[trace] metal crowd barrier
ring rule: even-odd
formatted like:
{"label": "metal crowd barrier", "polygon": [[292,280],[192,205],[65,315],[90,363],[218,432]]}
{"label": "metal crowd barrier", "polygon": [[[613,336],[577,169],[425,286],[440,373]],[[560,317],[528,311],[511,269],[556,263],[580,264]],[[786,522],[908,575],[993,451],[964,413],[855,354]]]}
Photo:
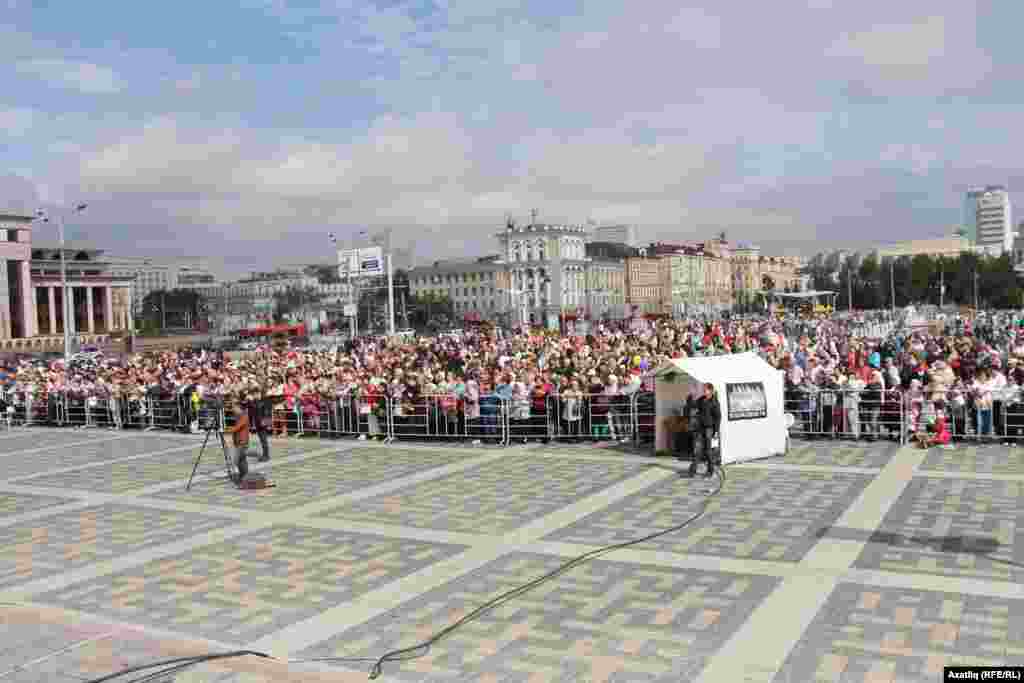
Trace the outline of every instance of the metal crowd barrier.
{"label": "metal crowd barrier", "polygon": [[899,391],[815,389],[794,388],[786,391],[784,399],[784,412],[794,415],[794,423],[790,430],[790,437],[866,440],[882,439],[904,443],[906,438],[904,405]]}
{"label": "metal crowd barrier", "polygon": [[[272,435],[378,439],[389,441],[466,441],[499,445],[537,441],[621,441],[643,446],[654,442],[656,424],[654,392],[642,391],[631,394],[609,395],[567,394],[511,399],[492,394],[480,395],[476,404],[467,404],[465,396],[429,395],[410,400],[378,395],[343,394],[337,397],[297,397],[288,409],[283,396],[272,412]],[[195,424],[208,424],[212,417],[223,429],[235,420],[219,402],[200,402],[198,409],[177,397],[123,397],[5,390],[0,393],[3,409],[2,421],[7,427],[45,425],[85,428],[189,430]],[[928,401],[915,402],[898,390],[789,389],[785,392],[784,411],[794,416],[790,437],[814,439],[887,440],[906,444],[919,431],[926,429],[932,414]],[[943,407],[953,442],[997,440],[1024,445],[1024,402],[1008,394],[993,402],[990,417],[969,403],[946,402]]]}

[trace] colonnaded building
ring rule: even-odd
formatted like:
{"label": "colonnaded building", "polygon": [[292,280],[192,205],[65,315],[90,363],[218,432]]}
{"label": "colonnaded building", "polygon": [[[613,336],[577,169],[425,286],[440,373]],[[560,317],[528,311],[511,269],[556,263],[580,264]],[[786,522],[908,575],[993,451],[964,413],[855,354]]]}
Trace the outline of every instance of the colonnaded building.
{"label": "colonnaded building", "polygon": [[[33,231],[39,228],[33,217],[14,212],[0,210],[0,341],[30,339],[42,342],[44,337],[63,337],[65,326],[63,287],[61,281],[61,248],[56,244],[33,240]],[[131,305],[132,277],[114,277],[102,257],[104,251],[77,244],[64,244],[64,255],[68,298],[72,302],[73,320],[70,315],[68,329],[77,335],[99,335],[128,330],[132,328]]]}

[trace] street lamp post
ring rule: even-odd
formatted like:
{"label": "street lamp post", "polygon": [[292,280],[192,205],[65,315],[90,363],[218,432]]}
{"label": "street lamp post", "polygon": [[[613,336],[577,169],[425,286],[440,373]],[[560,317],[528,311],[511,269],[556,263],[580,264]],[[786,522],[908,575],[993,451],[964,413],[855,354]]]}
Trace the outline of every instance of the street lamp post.
{"label": "street lamp post", "polygon": [[890,261],[890,278],[891,298],[891,302],[892,312],[895,313],[896,306],[895,301],[894,273],[895,258]]}
{"label": "street lamp post", "polygon": [[[72,328],[74,324],[74,308],[73,301],[69,301],[66,269],[65,248],[65,218],[63,212],[59,212],[57,219],[58,237],[60,254],[63,321],[63,341],[65,366],[70,361],[71,349],[72,345],[71,340]],[[35,213],[44,223],[50,220],[45,210],[39,210]],[[84,203],[78,203],[73,209],[75,213],[81,213],[89,206]]]}

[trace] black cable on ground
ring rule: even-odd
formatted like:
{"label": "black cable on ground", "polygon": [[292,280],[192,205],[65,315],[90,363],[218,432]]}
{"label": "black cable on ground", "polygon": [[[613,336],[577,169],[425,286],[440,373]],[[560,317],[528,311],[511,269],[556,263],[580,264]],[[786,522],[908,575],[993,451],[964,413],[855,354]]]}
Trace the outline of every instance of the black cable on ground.
{"label": "black cable on ground", "polygon": [[431,645],[439,641],[463,625],[515,598],[589,560],[609,552],[622,549],[648,541],[680,530],[703,516],[711,502],[722,490],[726,481],[725,466],[716,467],[719,477],[718,487],[702,501],[699,511],[682,523],[637,539],[601,547],[578,556],[564,563],[555,569],[486,602],[458,620],[415,645],[390,651],[377,658],[359,657],[329,657],[300,660],[290,660],[296,662],[375,662],[369,673],[370,681],[378,678],[382,673],[383,663],[393,661],[403,661],[425,656]]}
{"label": "black cable on ground", "polygon": [[173,658],[126,668],[114,673],[90,680],[85,683],[104,683],[131,673],[172,665],[178,665],[171,668],[148,674],[140,679],[135,679],[130,683],[141,683],[145,681],[151,681],[165,674],[198,665],[209,661],[250,655],[270,659],[274,659],[270,654],[248,650],[239,650],[220,653],[212,653],[200,655]]}

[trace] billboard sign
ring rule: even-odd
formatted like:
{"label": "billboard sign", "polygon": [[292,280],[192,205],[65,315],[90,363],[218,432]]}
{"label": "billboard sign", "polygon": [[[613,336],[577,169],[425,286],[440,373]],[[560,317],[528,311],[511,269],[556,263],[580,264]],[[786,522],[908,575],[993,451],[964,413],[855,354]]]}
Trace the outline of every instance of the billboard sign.
{"label": "billboard sign", "polygon": [[371,247],[358,250],[358,275],[365,276],[382,275],[384,272],[384,264],[383,251],[381,247]]}
{"label": "billboard sign", "polygon": [[341,277],[349,276],[354,277],[375,276],[384,275],[384,259],[382,247],[369,247],[360,249],[338,250],[339,273]]}

